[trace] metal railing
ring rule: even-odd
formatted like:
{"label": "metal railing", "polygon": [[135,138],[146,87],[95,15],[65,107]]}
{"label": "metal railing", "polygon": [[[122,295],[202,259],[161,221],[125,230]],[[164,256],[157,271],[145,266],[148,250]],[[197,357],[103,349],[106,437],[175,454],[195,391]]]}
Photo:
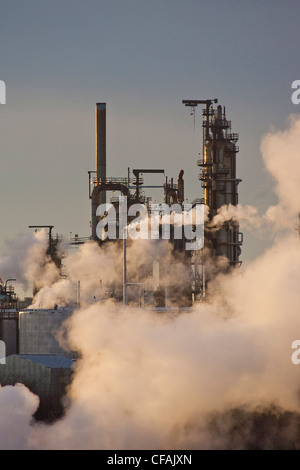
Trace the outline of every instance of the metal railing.
{"label": "metal railing", "polygon": [[18,319],[19,315],[19,311],[13,309],[5,308],[0,307],[0,319]]}
{"label": "metal railing", "polygon": [[91,179],[91,183],[95,185],[102,184],[109,184],[113,183],[123,184],[127,186],[128,184],[128,178],[124,177],[110,177],[102,178],[92,177]]}
{"label": "metal railing", "polygon": [[227,134],[227,139],[233,142],[237,142],[239,138],[239,134],[237,133],[231,133]]}
{"label": "metal railing", "polygon": [[213,164],[213,160],[211,159],[207,159],[207,157],[204,161],[204,158],[201,158],[197,159],[197,166],[206,166],[211,165]]}

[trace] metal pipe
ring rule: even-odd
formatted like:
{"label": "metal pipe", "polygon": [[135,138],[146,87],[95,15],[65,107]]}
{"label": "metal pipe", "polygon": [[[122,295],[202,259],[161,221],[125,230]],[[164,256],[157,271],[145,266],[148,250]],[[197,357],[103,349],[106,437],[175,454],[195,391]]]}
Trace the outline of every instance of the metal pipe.
{"label": "metal pipe", "polygon": [[[96,106],[96,166],[97,178],[100,179],[105,180],[106,176],[106,103],[97,103]],[[101,203],[106,203],[106,195],[104,190],[100,196]]]}
{"label": "metal pipe", "polygon": [[179,203],[183,203],[184,201],[184,183],[183,176],[184,172],[182,169],[179,174],[178,180],[177,183],[177,199]]}
{"label": "metal pipe", "polygon": [[127,227],[124,227],[123,238],[123,304],[126,305],[127,305],[127,271],[126,252],[126,241],[127,231],[126,233]]}
{"label": "metal pipe", "polygon": [[[99,183],[100,179],[105,182],[106,178],[106,103],[96,103],[95,114],[96,140],[96,160],[95,164],[96,175],[96,179]],[[89,195],[91,199],[91,237],[93,241],[97,239],[96,231],[96,227],[98,222],[98,218],[96,215],[97,207],[102,204],[106,203],[106,191],[95,191],[96,187],[95,185],[93,192]]]}
{"label": "metal pipe", "polygon": [[7,283],[10,281],[16,281],[16,279],[12,278],[10,278],[6,280],[5,283],[5,291],[7,288]]}
{"label": "metal pipe", "polygon": [[80,308],[81,301],[80,300],[80,280],[78,280],[77,285],[77,308]]}
{"label": "metal pipe", "polygon": [[28,226],[28,228],[48,228],[49,230],[49,253],[51,256],[53,251],[52,242],[52,229],[55,227],[52,225],[41,225],[37,226]]}

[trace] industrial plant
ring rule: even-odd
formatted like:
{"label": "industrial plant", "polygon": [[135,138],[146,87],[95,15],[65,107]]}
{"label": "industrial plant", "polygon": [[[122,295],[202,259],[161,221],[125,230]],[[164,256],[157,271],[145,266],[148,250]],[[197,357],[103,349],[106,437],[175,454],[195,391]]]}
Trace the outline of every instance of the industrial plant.
{"label": "industrial plant", "polygon": [[[106,133],[106,103],[97,103],[95,110],[96,144],[96,155],[95,170],[88,170],[88,195],[91,204],[90,225],[90,235],[85,237],[76,236],[69,240],[69,246],[75,247],[88,243],[97,243],[101,249],[113,244],[119,250],[122,267],[118,283],[114,282],[107,286],[100,301],[110,300],[121,305],[132,305],[155,311],[159,314],[190,309],[195,303],[208,301],[210,295],[209,284],[220,273],[225,274],[239,268],[243,237],[236,219],[227,220],[217,227],[213,226],[213,220],[223,206],[236,206],[238,202],[238,186],[241,180],[237,176],[238,134],[233,132],[224,107],[218,104],[218,99],[201,100],[183,100],[182,104],[194,113],[196,107],[202,106],[202,148],[195,160],[195,166],[199,167],[199,189],[193,201],[189,202],[185,199],[184,168],[178,168],[178,175],[166,176],[164,168],[128,168],[127,175],[107,176]],[[77,296],[74,302],[67,305],[55,305],[51,308],[31,308],[31,301],[26,306],[19,301],[11,283],[16,279],[8,279],[0,285],[0,339],[6,347],[4,362],[0,367],[0,382],[2,386],[21,382],[40,397],[41,403],[36,418],[50,421],[59,418],[63,412],[61,402],[65,393],[65,388],[71,380],[77,353],[63,349],[57,337],[58,330],[80,304],[80,282],[77,286]],[[134,230],[136,235],[151,241],[152,246],[162,248],[157,250],[146,271],[133,281],[127,268],[127,251],[135,241],[129,234],[130,225]],[[63,260],[58,252],[59,238],[52,236],[53,225],[45,226],[30,226],[31,229],[47,228],[49,236],[47,255],[63,274]],[[146,193],[147,189],[161,193],[161,202],[153,201]],[[38,280],[33,279],[33,300],[39,290]],[[167,259],[163,250],[167,245],[171,256]],[[180,271],[173,268],[180,259]],[[147,180],[156,175],[153,185]],[[161,177],[161,184],[157,184],[157,176]]]}
{"label": "industrial plant", "polygon": [[[188,250],[185,249],[187,240],[185,233],[176,234],[174,219],[167,237],[172,246],[175,260],[179,253],[183,254],[189,271],[187,280],[181,277],[180,283],[185,285],[185,301],[188,306],[205,298],[207,284],[221,269],[225,272],[239,267],[241,263],[240,257],[243,238],[237,220],[226,221],[218,230],[209,230],[210,223],[221,207],[238,204],[238,185],[241,181],[236,174],[236,158],[239,148],[236,144],[239,136],[231,131],[231,122],[226,118],[225,107],[218,105],[215,109],[213,105],[219,101],[215,100],[183,100],[183,104],[194,110],[199,105],[203,105],[203,130],[202,153],[197,160],[197,164],[200,168],[199,178],[203,192],[199,189],[199,194],[190,204],[186,203],[184,193],[184,169],[179,169],[178,178],[165,176],[165,169],[142,168],[128,169],[128,175],[120,177],[107,177],[106,134],[106,103],[96,103],[96,167],[94,171],[89,171],[89,195],[91,202],[91,239],[103,244],[110,241],[105,232],[99,234],[97,228],[102,219],[101,228],[105,225],[105,217],[109,226],[109,213],[112,208],[117,216],[117,227],[126,227],[130,221],[130,217],[121,210],[121,202],[125,200],[127,209],[136,204],[145,206],[149,220],[154,211],[160,219],[159,239],[164,238],[162,231],[163,225],[162,221],[166,211],[183,214],[187,207],[192,212],[197,207],[205,208],[207,219],[200,222],[204,225],[204,238],[201,248],[196,244]],[[160,187],[163,193],[162,204],[153,204],[151,198],[145,195],[145,189]],[[144,184],[144,174],[163,174],[164,180],[161,186]],[[123,280],[123,302],[126,303],[126,271]],[[165,295],[172,296],[172,286],[164,286]],[[161,277],[165,271],[162,258],[159,262],[161,266],[158,271]],[[123,232],[119,230],[119,240],[125,245]],[[182,294],[175,300],[175,304],[182,301]],[[99,207],[106,207],[99,217]],[[165,284],[158,279],[159,286]],[[164,300],[160,306],[166,307]]]}

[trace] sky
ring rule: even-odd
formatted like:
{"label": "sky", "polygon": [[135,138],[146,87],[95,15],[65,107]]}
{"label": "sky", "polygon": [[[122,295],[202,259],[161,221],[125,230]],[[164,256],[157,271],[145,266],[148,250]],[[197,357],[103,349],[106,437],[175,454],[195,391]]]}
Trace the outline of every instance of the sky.
{"label": "sky", "polygon": [[[184,168],[185,194],[189,200],[203,196],[196,161],[202,148],[201,108],[196,110],[195,125],[189,110],[182,103],[183,99],[218,99],[232,123],[232,131],[239,133],[239,153],[237,159],[237,176],[243,180],[239,186],[239,202],[255,206],[263,213],[269,205],[276,203],[274,181],[265,168],[260,149],[262,137],[272,129],[285,129],[289,115],[300,110],[291,100],[291,83],[300,78],[297,48],[300,38],[299,24],[300,6],[298,1],[172,0],[60,0],[44,1],[0,0],[0,79],[6,83],[6,104],[0,104],[0,141],[1,145],[0,176],[1,213],[0,252],[5,255],[8,241],[29,230],[28,225],[54,225],[53,234],[90,236],[90,201],[88,197],[88,170],[95,170],[95,103],[107,102],[107,175],[127,176],[127,168],[163,168],[167,176],[176,178]],[[260,237],[245,232],[241,259],[246,264],[268,246],[268,236]]]}
{"label": "sky", "polygon": [[[258,407],[275,403],[283,410],[297,413],[285,424],[277,417],[254,436],[256,446],[278,448],[277,439],[283,447],[299,446],[299,373],[291,359],[292,345],[300,329],[299,308],[300,257],[298,236],[293,227],[297,223],[300,180],[300,106],[292,102],[292,83],[300,78],[298,53],[300,4],[297,0],[40,0],[0,0],[0,79],[6,83],[6,104],[0,104],[0,186],[1,208],[0,250],[0,278],[16,262],[25,272],[15,271],[19,282],[33,278],[45,283],[37,297],[43,308],[74,297],[74,287],[80,279],[81,308],[76,311],[67,327],[71,347],[83,354],[69,393],[72,403],[64,419],[51,426],[32,426],[31,417],[37,406],[36,397],[21,385],[0,388],[0,448],[146,448],[247,448],[241,440],[253,436],[252,421],[246,413],[245,427],[223,414],[231,405],[256,411]],[[218,213],[219,222],[239,215],[244,236],[241,259],[243,275],[236,272],[214,279],[212,301],[195,303],[193,310],[174,317],[140,315],[140,310],[107,302],[94,302],[93,295],[103,277],[104,285],[120,279],[120,254],[112,248],[101,250],[94,244],[84,244],[65,260],[66,279],[39,262],[45,246],[44,234],[32,234],[29,225],[54,225],[53,234],[89,236],[91,211],[88,189],[88,171],[95,170],[95,106],[98,101],[107,103],[107,176],[127,176],[128,168],[164,168],[166,176],[176,178],[184,169],[185,195],[189,201],[202,196],[197,158],[202,149],[201,109],[196,110],[195,121],[181,101],[215,99],[224,107],[233,132],[239,133],[237,165],[240,207]],[[151,244],[138,242],[128,247],[129,278],[139,282],[148,257],[152,264]],[[216,426],[207,427],[206,413],[214,412]],[[289,233],[280,239],[282,226]],[[212,434],[215,428],[221,429],[219,437]],[[166,265],[173,267],[164,251]]]}

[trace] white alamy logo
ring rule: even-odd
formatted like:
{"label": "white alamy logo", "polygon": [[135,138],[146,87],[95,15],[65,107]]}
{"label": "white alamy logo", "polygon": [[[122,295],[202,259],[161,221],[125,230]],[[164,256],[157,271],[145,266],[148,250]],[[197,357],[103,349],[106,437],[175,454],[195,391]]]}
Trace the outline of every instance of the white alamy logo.
{"label": "white alamy logo", "polygon": [[300,80],[294,80],[291,86],[292,89],[294,89],[296,90],[292,93],[291,98],[293,104],[298,105],[300,102],[300,96],[299,98],[300,92]]}
{"label": "white alamy logo", "polygon": [[195,207],[190,204],[184,204],[183,208],[180,204],[174,204],[170,207],[166,204],[150,204],[150,212],[146,205],[138,203],[130,205],[127,209],[127,200],[126,196],[120,196],[117,211],[115,205],[107,203],[99,205],[95,214],[101,218],[96,227],[97,237],[102,240],[109,239],[113,240],[120,239],[129,238],[134,240],[139,239],[185,239],[185,250],[199,250],[203,247],[204,239],[204,204],[198,204]]}
{"label": "white alamy logo", "polygon": [[298,365],[300,362],[300,340],[294,340],[291,346],[293,348],[291,349],[296,349],[293,353],[291,357],[292,362],[294,365]]}
{"label": "white alamy logo", "polygon": [[4,81],[0,80],[0,104],[6,104],[6,86]]}

